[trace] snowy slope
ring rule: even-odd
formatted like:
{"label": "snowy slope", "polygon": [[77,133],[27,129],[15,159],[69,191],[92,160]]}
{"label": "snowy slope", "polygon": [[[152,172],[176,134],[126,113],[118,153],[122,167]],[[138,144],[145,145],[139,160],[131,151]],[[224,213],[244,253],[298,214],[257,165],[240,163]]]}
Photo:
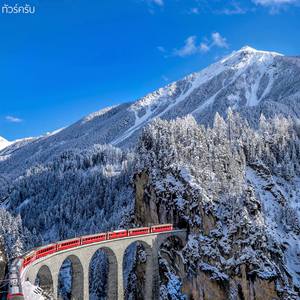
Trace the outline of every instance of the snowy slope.
{"label": "snowy slope", "polygon": [[[269,235],[273,237],[276,242],[284,244],[286,249],[285,254],[285,260],[289,271],[293,278],[296,285],[300,286],[299,270],[300,268],[299,256],[300,252],[299,237],[299,231],[292,228],[300,225],[298,225],[300,218],[300,206],[299,202],[300,188],[300,178],[296,177],[291,180],[287,181],[280,177],[263,176],[251,168],[247,168],[247,178],[252,185],[255,186],[256,190],[262,201],[264,207],[266,227]],[[279,194],[286,201],[283,214],[281,204],[277,199]],[[288,220],[287,224],[284,224],[285,212],[288,216]],[[265,188],[267,187],[271,187],[271,189]]]}
{"label": "snowy slope", "polygon": [[300,59],[287,57],[273,52],[259,51],[249,47],[245,47],[199,72],[189,75],[184,78],[159,89],[132,103],[127,103],[112,107],[93,113],[72,125],[55,133],[13,145],[0,152],[0,172],[14,178],[19,175],[28,167],[38,162],[47,162],[60,153],[69,149],[85,149],[97,144],[111,144],[125,148],[133,146],[142,128],[157,117],[164,119],[174,119],[191,113],[198,122],[206,124],[211,122],[216,112],[224,115],[228,107],[239,110],[243,116],[247,117],[251,124],[256,124],[261,112],[268,116],[278,113],[300,117]]}
{"label": "snowy slope", "polygon": [[10,146],[10,142],[5,139],[4,138],[0,136],[0,150],[1,150],[8,146],[9,144]]}
{"label": "snowy slope", "polygon": [[[193,114],[200,122],[208,120],[202,116],[207,115],[207,111],[216,105],[221,107],[228,106],[235,108],[241,108],[245,106],[257,106],[266,96],[269,92],[274,82],[274,74],[276,73],[275,60],[283,55],[273,52],[259,51],[247,46],[218,62],[197,73],[190,75],[179,81],[175,82],[148,95],[138,101],[129,107],[128,111],[133,112],[135,116],[134,125],[129,128],[124,134],[112,142],[117,145],[127,139],[150,120],[156,117],[171,119],[188,114]],[[218,110],[222,112],[220,109],[215,109],[213,114]]]}

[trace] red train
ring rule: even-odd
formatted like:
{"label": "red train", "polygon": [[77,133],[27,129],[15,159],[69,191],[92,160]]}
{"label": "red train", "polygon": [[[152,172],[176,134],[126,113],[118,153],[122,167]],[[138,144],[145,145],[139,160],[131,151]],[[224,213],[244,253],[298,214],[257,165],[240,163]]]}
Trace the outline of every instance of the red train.
{"label": "red train", "polygon": [[142,235],[154,233],[159,233],[173,230],[173,224],[163,224],[149,227],[137,228],[126,230],[118,230],[106,233],[100,233],[67,240],[41,247],[28,253],[23,259],[22,268],[24,268],[36,260],[51,254],[68,249],[80,246],[99,242],[109,240]]}

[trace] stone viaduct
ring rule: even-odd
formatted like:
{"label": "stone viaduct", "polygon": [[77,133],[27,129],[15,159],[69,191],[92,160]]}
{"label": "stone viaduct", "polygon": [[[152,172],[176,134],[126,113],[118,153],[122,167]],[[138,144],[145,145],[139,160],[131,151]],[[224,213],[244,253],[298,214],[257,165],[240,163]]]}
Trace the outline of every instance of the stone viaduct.
{"label": "stone viaduct", "polygon": [[[147,256],[146,261],[145,288],[145,292],[144,299],[159,299],[159,284],[158,253],[159,249],[166,240],[171,237],[177,237],[184,245],[186,241],[186,230],[174,230],[169,232],[155,233],[132,237],[127,237],[113,240],[109,240],[60,251],[35,261],[24,270],[21,276],[21,281],[24,283],[28,279],[33,285],[39,277],[39,284],[42,289],[46,291],[51,291],[55,300],[58,298],[58,280],[60,269],[65,260],[68,259],[72,262],[72,286],[71,299],[82,300],[89,300],[89,277],[90,263],[95,253],[100,250],[107,254],[109,264],[108,271],[108,279],[107,296],[109,300],[119,300],[124,299],[123,266],[124,255],[129,246],[136,242],[141,243],[144,247]],[[30,296],[25,294],[25,299],[31,299]]]}

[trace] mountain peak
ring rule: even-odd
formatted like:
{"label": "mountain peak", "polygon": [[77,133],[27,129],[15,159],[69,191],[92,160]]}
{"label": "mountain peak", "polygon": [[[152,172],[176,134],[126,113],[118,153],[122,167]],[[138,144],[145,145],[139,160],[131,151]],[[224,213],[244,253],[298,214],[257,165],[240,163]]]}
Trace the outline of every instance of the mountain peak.
{"label": "mountain peak", "polygon": [[240,52],[258,52],[258,50],[250,46],[246,45],[239,50],[237,51]]}
{"label": "mountain peak", "polygon": [[6,139],[1,136],[0,137],[0,143],[4,142],[2,143],[7,142],[8,142]]}
{"label": "mountain peak", "polygon": [[248,45],[243,46],[241,49],[235,52],[239,53],[243,52],[244,53],[261,54],[269,54],[273,56],[281,55],[280,56],[284,55],[277,52],[270,51],[258,50]]}
{"label": "mountain peak", "polygon": [[4,138],[0,136],[0,150],[4,149],[6,147],[11,143],[5,139]]}

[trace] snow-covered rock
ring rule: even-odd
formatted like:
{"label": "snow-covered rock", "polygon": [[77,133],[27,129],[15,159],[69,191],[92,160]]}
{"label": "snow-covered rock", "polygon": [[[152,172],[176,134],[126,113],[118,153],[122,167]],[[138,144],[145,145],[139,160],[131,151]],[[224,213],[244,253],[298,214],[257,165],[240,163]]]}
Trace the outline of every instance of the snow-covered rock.
{"label": "snow-covered rock", "polygon": [[[299,262],[300,216],[299,206],[300,142],[293,120],[276,117],[269,121],[262,116],[257,130],[253,129],[240,116],[229,111],[226,121],[216,114],[213,128],[206,128],[198,125],[192,117],[188,117],[171,121],[157,120],[144,130],[137,148],[138,163],[135,178],[135,219],[138,224],[171,223],[178,227],[187,228],[190,234],[187,245],[182,252],[183,262],[188,270],[185,277],[179,272],[181,268],[175,268],[175,275],[180,277],[186,294],[194,299],[201,299],[205,294],[210,299],[299,299]],[[165,271],[162,290],[164,299],[172,298],[172,290],[168,291],[170,271]]]}

